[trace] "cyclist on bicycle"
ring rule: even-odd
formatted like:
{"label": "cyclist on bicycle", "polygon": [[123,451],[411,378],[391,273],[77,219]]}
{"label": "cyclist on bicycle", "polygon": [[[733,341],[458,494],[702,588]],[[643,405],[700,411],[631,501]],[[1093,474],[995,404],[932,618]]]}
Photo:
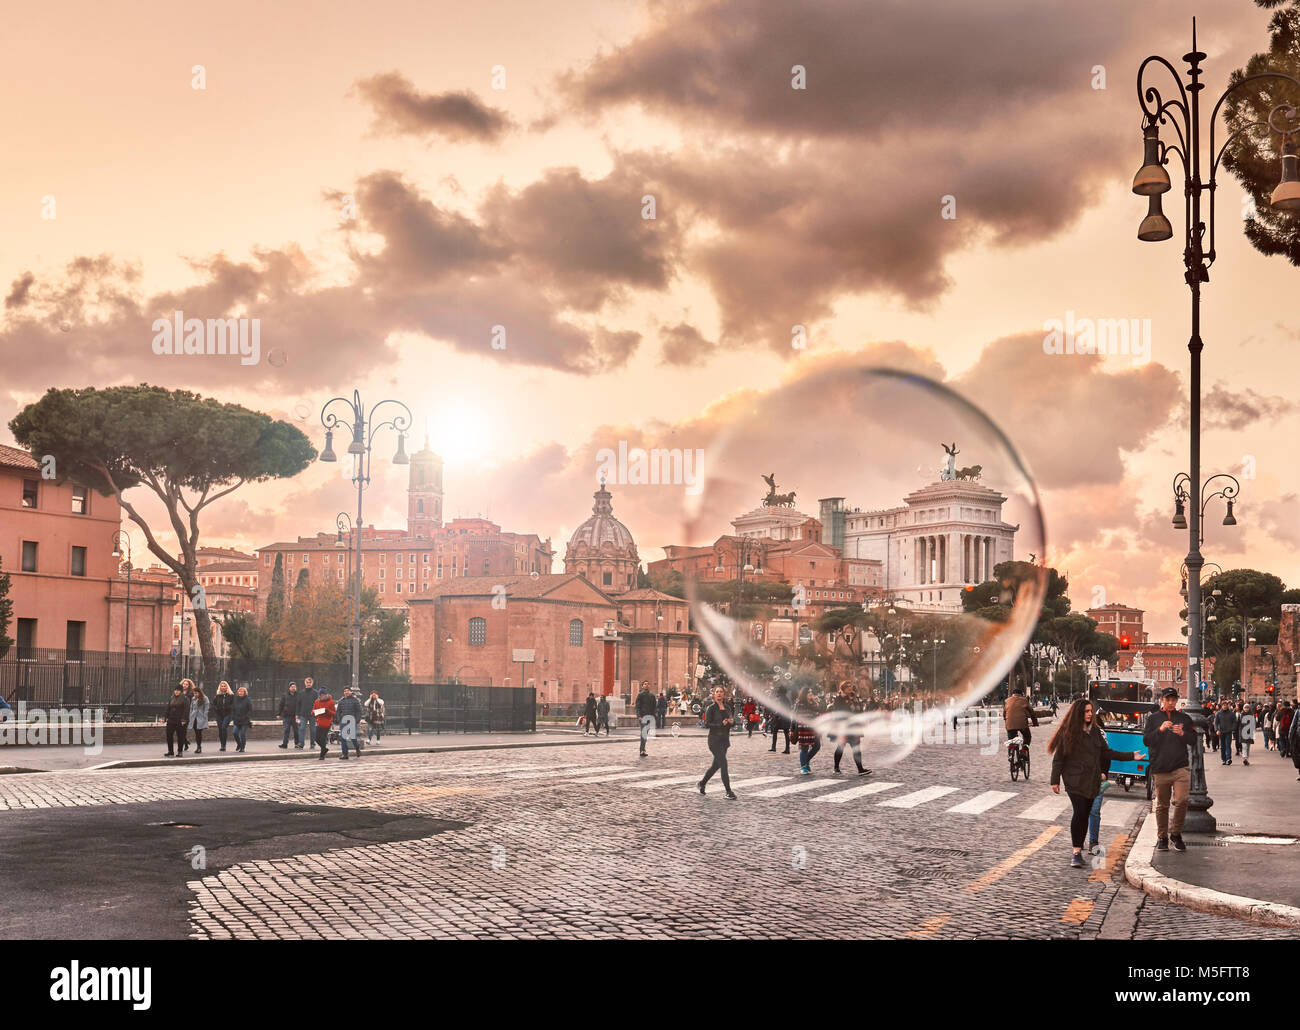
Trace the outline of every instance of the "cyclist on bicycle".
{"label": "cyclist on bicycle", "polygon": [[1028,747],[1031,741],[1030,722],[1035,728],[1039,725],[1030,702],[1025,696],[1024,688],[1017,685],[1007,699],[1003,711],[1008,740],[1012,740],[1018,733],[1023,736],[1024,745]]}

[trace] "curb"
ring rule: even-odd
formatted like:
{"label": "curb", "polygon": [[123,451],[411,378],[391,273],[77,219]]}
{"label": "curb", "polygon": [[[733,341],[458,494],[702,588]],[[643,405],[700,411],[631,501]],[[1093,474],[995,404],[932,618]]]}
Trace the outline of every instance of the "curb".
{"label": "curb", "polygon": [[[174,758],[112,761],[93,766],[70,769],[50,770],[56,772],[85,772],[166,766],[171,767],[189,767],[208,764],[253,762],[258,761],[319,760],[315,749],[309,751],[280,754],[235,754],[189,757],[180,763]],[[367,756],[429,754],[493,750],[575,746],[593,746],[594,742],[584,744],[577,741],[531,741],[517,743],[453,745],[399,748],[366,749]],[[602,743],[622,744],[639,742],[639,738],[609,738]],[[330,751],[340,751],[336,745]]]}
{"label": "curb", "polygon": [[1129,884],[1153,897],[1199,911],[1220,915],[1226,915],[1261,924],[1300,929],[1300,908],[1228,894],[1176,880],[1157,871],[1149,862],[1155,851],[1156,824],[1149,811],[1125,863],[1125,877]]}

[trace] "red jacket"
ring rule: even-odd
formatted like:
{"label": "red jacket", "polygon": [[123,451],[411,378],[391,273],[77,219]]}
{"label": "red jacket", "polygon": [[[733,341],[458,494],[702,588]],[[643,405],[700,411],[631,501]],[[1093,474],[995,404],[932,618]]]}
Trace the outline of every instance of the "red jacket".
{"label": "red jacket", "polygon": [[318,699],[313,706],[313,712],[319,711],[322,707],[326,710],[321,714],[316,716],[316,723],[319,728],[326,729],[332,725],[336,711],[336,704],[332,698]]}

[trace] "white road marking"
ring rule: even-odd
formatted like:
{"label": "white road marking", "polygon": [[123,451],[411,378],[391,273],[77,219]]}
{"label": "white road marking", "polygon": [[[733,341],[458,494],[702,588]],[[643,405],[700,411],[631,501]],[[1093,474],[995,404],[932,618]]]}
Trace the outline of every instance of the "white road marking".
{"label": "white road marking", "polygon": [[843,803],[861,797],[883,792],[901,786],[902,783],[877,781],[871,783],[812,798],[811,801],[830,803]]}
{"label": "white road marking", "polygon": [[881,802],[882,807],[912,808],[955,792],[960,788],[943,786],[931,786],[897,798]]}
{"label": "white road marking", "polygon": [[1016,792],[996,791],[988,791],[946,810],[950,813],[973,814],[979,814],[989,810],[1012,798],[1019,796]]}
{"label": "white road marking", "polygon": [[[506,779],[537,779],[559,774],[573,776],[572,769],[581,767],[554,767],[548,770],[533,772],[519,772],[506,775]],[[590,767],[582,771],[593,773],[623,771],[629,767],[623,766],[604,766],[602,767]]]}
{"label": "white road marking", "polygon": [[652,771],[638,771],[586,777],[565,781],[571,783],[597,783],[644,778],[659,777],[682,772],[682,770],[660,769]]}
{"label": "white road marking", "polygon": [[[732,782],[732,789],[743,787],[752,786],[784,780],[790,778],[782,776],[767,776],[746,779]],[[715,775],[706,786],[706,790],[712,792],[722,791],[720,777]]]}
{"label": "white road marking", "polygon": [[760,797],[776,797],[834,786],[842,786],[844,781],[827,779],[810,779],[790,785],[772,788],[758,792],[753,796]]}
{"label": "white road marking", "polygon": [[658,779],[648,782],[639,782],[626,784],[632,788],[650,788],[662,786],[667,786],[692,782],[698,783],[699,779],[702,778],[702,774],[681,776],[667,779]]}
{"label": "white road marking", "polygon": [[1033,820],[1054,821],[1061,813],[1071,806],[1068,797],[1052,795],[1044,798],[1019,814],[1016,818]]}

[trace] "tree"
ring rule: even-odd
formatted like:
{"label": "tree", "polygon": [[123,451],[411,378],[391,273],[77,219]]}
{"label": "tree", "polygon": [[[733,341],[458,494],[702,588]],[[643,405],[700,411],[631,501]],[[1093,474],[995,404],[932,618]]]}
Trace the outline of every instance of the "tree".
{"label": "tree", "polygon": [[275,559],[270,588],[267,601],[264,624],[267,632],[273,636],[283,616],[285,604],[285,593],[283,559],[283,553],[277,552]]}
{"label": "tree", "polygon": [[[16,440],[34,455],[52,455],[59,476],[115,498],[131,520],[142,529],[150,551],[179,577],[184,592],[193,599],[200,598],[196,555],[200,534],[199,519],[203,509],[247,483],[294,476],[303,470],[317,454],[308,439],[296,426],[248,409],[182,390],[172,391],[143,384],[139,386],[50,390],[38,401],[23,408],[8,425]],[[133,488],[145,486],[163,503],[181,554],[170,554],[155,536],[155,529],[126,496]],[[214,660],[211,620],[205,606],[195,605],[195,624],[205,668]]]}
{"label": "tree", "polygon": [[347,653],[347,598],[341,585],[330,579],[317,583],[307,582],[294,591],[292,600],[272,635],[272,644],[276,653],[282,660],[342,663]]}
{"label": "tree", "polygon": [[392,674],[396,666],[397,651],[408,630],[408,616],[406,611],[398,609],[388,609],[380,607],[376,588],[362,589],[361,601],[360,671],[363,676],[370,679],[380,679]]}
{"label": "tree", "polygon": [[309,568],[304,567],[300,569],[295,583],[294,590],[295,594],[309,583]]}
{"label": "tree", "polygon": [[15,641],[6,634],[11,623],[13,603],[8,596],[10,588],[10,575],[4,571],[0,561],[0,659],[5,656]]}
{"label": "tree", "polygon": [[258,622],[252,614],[241,612],[222,613],[219,617],[223,636],[229,645],[235,657],[255,661],[263,661],[276,657],[271,634],[268,630],[265,622]]}
{"label": "tree", "polygon": [[[1286,213],[1271,211],[1269,197],[1280,179],[1279,135],[1271,130],[1248,129],[1235,138],[1225,151],[1224,166],[1237,177],[1254,201],[1254,213],[1244,222],[1247,240],[1264,255],[1282,254],[1294,265],[1300,265],[1300,222]],[[1269,23],[1270,37],[1269,50],[1251,56],[1244,68],[1235,70],[1229,80],[1232,87],[1248,76],[1274,70],[1300,79],[1300,3],[1292,0],[1255,0],[1257,6],[1275,11]],[[1266,122],[1274,107],[1281,104],[1300,105],[1300,91],[1283,79],[1261,79],[1229,94],[1224,104],[1225,138],[1253,123]],[[1283,128],[1294,127],[1282,118]]]}
{"label": "tree", "polygon": [[[662,571],[657,571],[645,577],[645,586],[675,597],[686,598],[685,579],[680,571],[669,569]],[[641,573],[638,571],[638,586],[641,586]]]}

